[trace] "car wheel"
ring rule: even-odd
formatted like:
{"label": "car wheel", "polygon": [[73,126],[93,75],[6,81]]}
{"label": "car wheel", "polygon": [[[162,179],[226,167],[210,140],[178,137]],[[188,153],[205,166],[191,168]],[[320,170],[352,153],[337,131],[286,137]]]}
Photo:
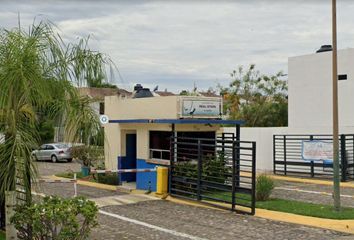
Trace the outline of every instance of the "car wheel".
{"label": "car wheel", "polygon": [[71,158],[66,160],[68,161],[66,162],[70,162],[68,163],[72,162],[72,159]]}
{"label": "car wheel", "polygon": [[57,161],[57,157],[54,155],[51,156],[51,161],[54,163],[58,162]]}

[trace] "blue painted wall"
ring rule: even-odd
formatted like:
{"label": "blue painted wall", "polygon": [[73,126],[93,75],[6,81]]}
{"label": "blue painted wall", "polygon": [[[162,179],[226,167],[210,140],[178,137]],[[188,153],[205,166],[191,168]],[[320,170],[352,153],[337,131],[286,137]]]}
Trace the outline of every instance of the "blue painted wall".
{"label": "blue painted wall", "polygon": [[[118,159],[118,169],[133,169],[137,168],[135,166],[137,165],[132,165],[131,162],[128,161],[126,157],[119,156]],[[129,182],[135,182],[136,180],[136,173],[120,173],[119,175],[118,173],[120,182],[124,181]]]}
{"label": "blue painted wall", "polygon": [[[136,134],[127,134],[126,137],[126,156],[118,156],[118,169],[136,169]],[[131,182],[135,182],[136,180],[136,173],[121,173],[120,175],[119,173],[119,178],[120,182],[124,181]]]}
{"label": "blue painted wall", "polygon": [[[145,190],[149,190],[149,187],[151,191],[156,191],[156,188],[157,176],[156,172],[142,172],[140,173],[136,173],[136,188],[138,189]],[[137,159],[137,169],[144,169],[146,168],[151,169],[156,167],[158,165],[154,164],[146,163],[146,161],[142,159]]]}

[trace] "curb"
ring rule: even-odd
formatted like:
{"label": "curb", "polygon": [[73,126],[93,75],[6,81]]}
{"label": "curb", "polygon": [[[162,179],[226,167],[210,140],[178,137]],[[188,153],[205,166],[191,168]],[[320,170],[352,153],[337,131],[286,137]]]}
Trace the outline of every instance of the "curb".
{"label": "curb", "polygon": [[[303,225],[320,228],[332,230],[347,233],[354,234],[354,220],[340,220],[319,218],[288,213],[268,210],[256,208],[256,213],[254,216],[261,218],[277,221],[290,223]],[[165,199],[171,202],[193,206],[200,207],[222,211],[226,212],[230,212],[229,210],[221,209],[216,207],[208,206],[202,203],[191,201],[179,199],[169,196]],[[220,206],[224,205],[218,203]]]}
{"label": "curb", "polygon": [[[77,183],[77,184],[85,186],[97,188],[105,190],[116,191],[117,191],[117,186],[110,185],[98,183],[86,181],[80,180],[78,178]],[[67,178],[60,177],[53,175],[49,176],[46,176],[44,177],[49,178],[55,180],[60,180],[69,179]]]}
{"label": "curb", "polygon": [[91,187],[97,188],[100,189],[113,191],[117,191],[117,186],[110,185],[99,183],[92,182],[80,180],[79,180],[76,182],[80,185]]}
{"label": "curb", "polygon": [[[304,178],[299,178],[284,176],[274,175],[270,175],[273,179],[277,180],[281,180],[285,181],[303,183],[316,184],[329,186],[333,186],[333,182],[329,180],[310,179]],[[354,182],[340,182],[340,186],[342,187],[349,188],[354,188]]]}
{"label": "curb", "polygon": [[[266,219],[277,221],[290,223],[310,226],[319,228],[328,229],[340,232],[354,234],[354,220],[340,220],[319,218],[288,213],[256,208],[256,213],[254,216]],[[229,210],[222,209],[197,202],[179,199],[169,196],[161,196],[161,198],[175,203],[217,210],[221,211],[230,212]],[[271,176],[275,178],[274,179],[299,182],[306,183],[313,183],[325,185],[332,185],[332,183],[328,181],[321,180],[305,179],[300,179],[288,177],[278,176]],[[102,189],[107,190],[115,191],[120,190],[119,187],[115,186],[79,180],[76,182],[81,185]],[[145,191],[141,190],[133,190],[128,193],[137,194],[145,194]],[[46,176],[51,179],[67,179],[65,178],[59,177],[52,175],[53,176]],[[348,183],[346,184],[342,187],[353,187],[354,189],[354,184]],[[151,194],[156,195],[153,191]],[[222,206],[222,203],[218,204]],[[229,207],[226,203],[227,207]]]}

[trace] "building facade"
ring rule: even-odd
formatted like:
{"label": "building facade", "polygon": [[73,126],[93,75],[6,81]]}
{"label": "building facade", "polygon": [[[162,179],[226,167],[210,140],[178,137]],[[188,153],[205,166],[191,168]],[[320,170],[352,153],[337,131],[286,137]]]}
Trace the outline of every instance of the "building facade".
{"label": "building facade", "polygon": [[[122,99],[115,96],[105,97],[105,113],[109,119],[109,123],[104,126],[105,132],[105,163],[106,169],[137,169],[154,168],[159,165],[169,165],[170,157],[170,140],[171,136],[188,136],[207,138],[215,138],[220,130],[220,124],[213,124],[221,122],[221,117],[222,101],[220,97],[180,96],[170,96],[162,97],[160,96],[128,99]],[[125,173],[120,176],[122,182],[136,182],[136,189],[149,189],[154,191],[156,187],[156,172],[145,173]]]}

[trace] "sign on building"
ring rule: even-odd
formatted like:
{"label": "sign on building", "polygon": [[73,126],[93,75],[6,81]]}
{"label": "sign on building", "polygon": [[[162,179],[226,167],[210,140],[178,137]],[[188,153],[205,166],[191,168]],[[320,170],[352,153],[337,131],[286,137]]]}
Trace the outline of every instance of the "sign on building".
{"label": "sign on building", "polygon": [[302,144],[302,158],[305,160],[332,160],[333,158],[333,146],[332,142],[321,141],[317,140],[313,140],[311,141],[303,141]]}
{"label": "sign on building", "polygon": [[202,100],[188,99],[184,99],[182,100],[181,109],[181,116],[184,117],[205,117],[220,118],[222,113],[221,110],[221,99],[211,100]]}

